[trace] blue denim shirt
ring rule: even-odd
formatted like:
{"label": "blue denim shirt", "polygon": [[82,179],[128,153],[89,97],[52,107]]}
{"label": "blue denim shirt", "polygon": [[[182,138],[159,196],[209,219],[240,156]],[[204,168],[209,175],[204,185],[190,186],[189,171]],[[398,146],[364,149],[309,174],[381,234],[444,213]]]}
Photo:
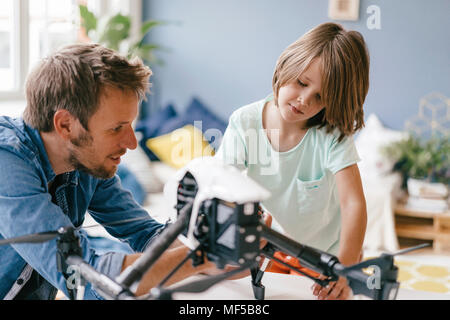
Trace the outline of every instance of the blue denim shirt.
{"label": "blue denim shirt", "polygon": [[[0,239],[15,237],[40,232],[56,230],[64,226],[78,227],[82,225],[87,210],[97,222],[106,224],[127,219],[142,217],[142,220],[109,226],[105,228],[111,235],[127,243],[137,252],[142,252],[151,240],[164,226],[150,217],[147,212],[135,202],[130,192],[121,187],[120,179],[116,176],[109,179],[99,179],[80,171],[69,172],[56,176],[51,166],[42,140],[38,131],[26,125],[21,118],[0,117],[0,203]],[[27,270],[35,270],[50,284],[68,295],[65,278],[57,271],[56,256],[57,248],[55,239],[41,244],[17,244],[0,246],[0,298],[10,298],[13,286],[24,281]],[[125,253],[109,252],[100,256],[91,246],[85,232],[79,232],[83,259],[100,272],[114,279],[120,273]],[[102,298],[88,285],[85,294],[85,299]],[[50,194],[48,184],[53,181],[59,181],[53,198]]]}

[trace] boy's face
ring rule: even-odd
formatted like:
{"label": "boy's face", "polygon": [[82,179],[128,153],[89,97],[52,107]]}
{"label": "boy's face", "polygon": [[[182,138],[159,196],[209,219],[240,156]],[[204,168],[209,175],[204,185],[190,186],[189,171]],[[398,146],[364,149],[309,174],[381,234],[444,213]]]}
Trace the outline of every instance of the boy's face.
{"label": "boy's face", "polygon": [[307,120],[313,117],[323,109],[324,107],[322,103],[320,94],[321,90],[321,60],[316,57],[309,66],[295,81],[288,83],[280,88],[278,94],[278,105],[281,116],[283,120],[289,123],[298,123],[303,127]]}
{"label": "boy's face", "polygon": [[132,125],[133,120],[136,118],[138,110],[138,99],[133,92],[128,92],[113,88],[106,88],[101,96],[98,109],[89,120],[88,125],[89,131],[84,130],[81,126],[77,137],[71,139],[69,160],[72,166],[76,169],[82,170],[102,179],[111,178],[116,172],[120,161],[120,157],[126,153],[127,149],[135,149],[137,146],[137,142]]}

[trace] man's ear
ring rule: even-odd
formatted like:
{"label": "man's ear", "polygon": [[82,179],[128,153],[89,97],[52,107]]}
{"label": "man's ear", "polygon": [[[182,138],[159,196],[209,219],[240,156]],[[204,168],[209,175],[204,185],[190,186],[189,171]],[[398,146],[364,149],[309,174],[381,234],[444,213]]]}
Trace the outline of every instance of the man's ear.
{"label": "man's ear", "polygon": [[73,136],[76,129],[76,118],[68,111],[64,109],[59,109],[61,110],[56,111],[53,117],[53,122],[54,128],[56,132],[59,136],[65,140],[68,140]]}

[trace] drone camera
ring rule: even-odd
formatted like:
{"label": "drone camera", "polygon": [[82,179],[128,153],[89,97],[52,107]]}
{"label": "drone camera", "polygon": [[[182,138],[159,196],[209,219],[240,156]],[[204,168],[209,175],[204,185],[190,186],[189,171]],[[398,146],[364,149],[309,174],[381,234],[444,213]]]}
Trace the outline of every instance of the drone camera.
{"label": "drone camera", "polygon": [[230,203],[216,199],[212,199],[204,202],[199,213],[197,225],[194,234],[199,241],[203,244],[206,252],[209,259],[216,262],[219,267],[223,267],[227,263],[242,265],[254,260],[258,254],[260,236],[259,221],[257,215],[257,204],[253,203],[241,204]]}
{"label": "drone camera", "polygon": [[[232,264],[243,265],[252,261],[258,256],[261,230],[258,215],[258,207],[259,203],[251,202],[240,204],[233,202],[229,202],[216,198],[204,200],[200,205],[195,224],[193,235],[197,241],[201,244],[201,248],[206,254],[209,260],[215,262],[218,267],[222,268],[227,264]],[[176,208],[178,213],[188,202],[193,200],[198,190],[194,177],[188,173],[180,182],[177,194],[177,204]],[[188,236],[189,226],[181,234]]]}

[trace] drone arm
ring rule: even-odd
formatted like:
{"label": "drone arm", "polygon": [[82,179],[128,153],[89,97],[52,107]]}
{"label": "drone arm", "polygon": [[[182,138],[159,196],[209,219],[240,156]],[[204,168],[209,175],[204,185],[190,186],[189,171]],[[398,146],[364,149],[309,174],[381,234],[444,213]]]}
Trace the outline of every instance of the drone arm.
{"label": "drone arm", "polygon": [[135,287],[149,268],[150,268],[163,253],[172,244],[185,228],[188,222],[188,218],[192,207],[192,202],[188,202],[180,212],[180,214],[175,222],[167,227],[149,246],[136,261],[122,272],[117,279],[118,282],[126,288]]}
{"label": "drone arm", "polygon": [[[278,263],[312,280],[322,286],[326,286],[331,280],[330,278],[326,279],[323,279],[317,276],[321,275],[320,274],[309,269],[305,268],[298,268],[287,263],[277,258],[275,254],[276,250],[274,246],[270,243],[264,247],[261,251],[262,254],[269,259]],[[255,284],[259,284],[261,279],[264,272],[263,270],[258,270],[258,273],[253,277],[255,280]]]}
{"label": "drone arm", "polygon": [[[398,269],[392,264],[392,256],[388,255],[384,255],[378,258],[362,262],[348,267],[341,264],[336,257],[320,250],[302,245],[270,228],[262,224],[262,237],[266,238],[270,244],[274,245],[278,249],[298,259],[302,265],[325,276],[329,277],[328,281],[335,281],[340,276],[346,278],[348,283],[354,294],[362,294],[368,297],[376,300],[383,299],[395,299],[399,284],[397,280]],[[362,270],[369,267],[374,268],[374,275],[369,275]]]}
{"label": "drone arm", "polygon": [[305,267],[326,276],[333,277],[335,274],[333,270],[336,264],[339,264],[338,259],[334,256],[316,249],[302,245],[278,232],[262,224],[262,237],[266,238],[269,242],[282,251],[298,259],[304,267]]}
{"label": "drone arm", "polygon": [[76,266],[78,267],[78,271],[81,277],[92,284],[94,288],[101,292],[103,295],[109,299],[135,299],[134,295],[130,292],[126,290],[119,284],[105,275],[100,273],[87,263],[79,256],[75,255],[69,255],[66,260],[67,264]]}

